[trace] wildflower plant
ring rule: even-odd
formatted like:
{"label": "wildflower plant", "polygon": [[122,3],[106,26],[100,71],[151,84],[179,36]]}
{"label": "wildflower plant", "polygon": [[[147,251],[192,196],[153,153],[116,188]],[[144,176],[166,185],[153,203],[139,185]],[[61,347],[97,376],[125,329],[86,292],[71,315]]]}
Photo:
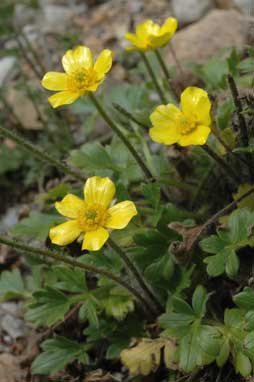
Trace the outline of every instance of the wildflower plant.
{"label": "wildflower plant", "polygon": [[[201,78],[200,87],[186,86],[180,92],[171,85],[171,63],[165,62],[159,49],[166,49],[177,28],[177,20],[170,18],[161,26],[149,20],[137,26],[135,34],[127,33],[124,37],[133,45],[127,50],[138,50],[152,82],[107,87],[105,92],[101,86],[112,65],[112,52],[105,48],[94,62],[90,47],[79,46],[66,52],[61,60],[66,73],[48,72],[42,78],[43,87],[57,93],[49,97],[50,108],[64,107],[67,114],[73,102],[86,124],[100,116],[112,133],[105,143],[88,139],[81,147],[74,147],[66,157],[58,159],[54,154],[34,144],[13,130],[0,125],[0,135],[15,142],[20,148],[52,169],[61,177],[59,183],[38,197],[38,208],[13,227],[8,236],[0,235],[0,243],[10,246],[27,259],[26,266],[31,271],[29,275],[15,268],[0,275],[0,296],[2,300],[23,299],[26,319],[38,328],[47,328],[47,338],[40,342],[40,352],[32,363],[32,373],[58,377],[58,372],[70,364],[75,377],[85,378],[90,370],[105,357],[109,367],[123,364],[134,378],[163,378],[172,381],[249,381],[254,372],[254,344],[253,239],[254,216],[253,129],[253,94],[240,97],[239,89],[247,69],[253,74],[254,54],[250,49],[248,58],[233,50],[225,55],[223,76],[216,84],[208,69],[214,62],[191,67]],[[150,61],[154,53],[160,70],[155,71]],[[220,104],[224,90],[232,95]]]}

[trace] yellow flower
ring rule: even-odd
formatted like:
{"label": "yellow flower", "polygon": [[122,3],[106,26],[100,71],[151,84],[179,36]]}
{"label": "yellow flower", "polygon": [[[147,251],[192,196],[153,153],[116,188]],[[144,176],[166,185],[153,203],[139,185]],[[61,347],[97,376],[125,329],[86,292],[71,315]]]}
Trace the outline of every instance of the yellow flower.
{"label": "yellow flower", "polygon": [[177,28],[177,21],[175,18],[169,17],[161,27],[159,24],[155,23],[151,20],[148,20],[143,23],[138,25],[136,28],[135,34],[131,33],[127,33],[123,36],[129,41],[134,45],[126,49],[135,50],[146,51],[151,50],[165,46],[173,36]]}
{"label": "yellow flower", "polygon": [[181,106],[179,110],[174,104],[162,105],[158,106],[150,116],[152,127],[149,131],[149,133],[153,141],[164,144],[169,145],[176,143],[182,146],[195,145],[205,145],[211,130],[210,127],[211,121],[210,114],[211,104],[206,91],[197,87],[189,87],[185,89],[181,95]]}
{"label": "yellow flower", "polygon": [[115,193],[115,184],[107,177],[103,178],[95,176],[88,179],[84,186],[84,200],[72,194],[67,194],[61,202],[56,202],[55,207],[60,214],[72,220],[70,220],[50,229],[49,235],[52,243],[62,246],[69,244],[78,238],[82,234],[84,235],[82,247],[82,250],[86,249],[91,251],[95,251],[100,249],[108,239],[109,235],[108,229],[122,229],[126,227],[130,221],[138,213],[133,202],[127,200],[110,207],[113,198]]}
{"label": "yellow flower", "polygon": [[82,46],[78,46],[77,48],[66,52],[62,59],[62,64],[66,73],[52,72],[46,73],[41,82],[43,87],[49,90],[60,91],[48,99],[51,105],[55,108],[61,105],[70,104],[77,100],[79,97],[84,96],[86,92],[95,92],[104,79],[105,75],[110,69],[112,65],[112,51],[106,49],[101,52],[96,62],[94,63],[92,52],[88,47]]}

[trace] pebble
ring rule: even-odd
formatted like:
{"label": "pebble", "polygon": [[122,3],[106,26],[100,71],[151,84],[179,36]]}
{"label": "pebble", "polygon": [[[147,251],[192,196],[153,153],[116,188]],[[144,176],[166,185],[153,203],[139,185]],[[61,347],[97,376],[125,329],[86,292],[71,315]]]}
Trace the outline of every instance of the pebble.
{"label": "pebble", "polygon": [[171,5],[174,16],[176,17],[180,25],[184,25],[192,23],[197,21],[213,7],[211,0],[172,0]]}

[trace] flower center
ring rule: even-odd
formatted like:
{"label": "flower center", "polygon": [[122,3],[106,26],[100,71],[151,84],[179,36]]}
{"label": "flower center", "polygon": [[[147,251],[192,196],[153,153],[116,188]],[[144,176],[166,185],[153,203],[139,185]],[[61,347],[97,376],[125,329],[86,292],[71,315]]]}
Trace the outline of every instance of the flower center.
{"label": "flower center", "polygon": [[179,124],[180,132],[182,135],[186,135],[190,133],[194,130],[195,130],[196,126],[196,125],[195,121],[190,118],[186,116],[182,113],[182,114],[179,118]]}
{"label": "flower center", "polygon": [[83,232],[96,230],[100,227],[104,227],[107,216],[107,213],[104,208],[100,205],[99,204],[95,204],[91,206],[85,206],[84,210],[80,211],[78,218],[78,223]]}
{"label": "flower center", "polygon": [[96,79],[96,72],[92,69],[94,68],[87,69],[82,67],[69,75],[69,88],[72,90],[82,90],[84,91],[90,86],[94,83],[97,82]]}

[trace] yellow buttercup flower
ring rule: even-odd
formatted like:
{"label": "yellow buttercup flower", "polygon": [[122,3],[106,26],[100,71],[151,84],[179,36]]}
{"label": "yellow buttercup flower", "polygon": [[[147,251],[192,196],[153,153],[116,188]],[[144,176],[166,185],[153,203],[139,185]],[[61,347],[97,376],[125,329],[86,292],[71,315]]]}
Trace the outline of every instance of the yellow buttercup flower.
{"label": "yellow buttercup flower", "polygon": [[86,249],[92,251],[99,250],[107,240],[109,236],[108,229],[122,229],[126,227],[130,221],[137,213],[136,207],[132,201],[125,201],[118,203],[111,207],[110,206],[115,193],[115,184],[107,177],[102,178],[95,176],[88,179],[84,186],[84,200],[72,194],[67,194],[61,202],[56,202],[55,207],[60,214],[72,220],[70,220],[50,229],[49,235],[52,243],[62,246],[69,244],[78,238],[82,234],[84,235],[82,247],[82,250]]}
{"label": "yellow buttercup flower", "polygon": [[173,104],[163,105],[158,106],[150,116],[152,127],[149,131],[149,133],[153,141],[164,144],[169,145],[176,143],[182,146],[195,145],[204,145],[208,138],[210,131],[211,119],[210,114],[211,104],[207,92],[197,87],[187,87],[181,95],[181,104],[180,109]]}
{"label": "yellow buttercup flower", "polygon": [[133,44],[126,49],[135,50],[146,51],[151,50],[165,46],[173,36],[177,28],[177,20],[171,17],[166,20],[164,24],[160,28],[160,25],[152,21],[153,20],[148,20],[143,23],[138,25],[136,28],[135,34],[131,33],[126,33],[123,37]]}
{"label": "yellow buttercup flower", "polygon": [[83,46],[79,46],[72,50],[68,50],[62,58],[62,64],[66,73],[54,72],[50,72],[46,73],[41,82],[43,87],[49,90],[59,91],[48,99],[51,105],[55,108],[61,105],[70,104],[77,100],[79,97],[84,96],[86,92],[95,92],[104,79],[106,74],[110,69],[112,65],[112,51],[106,49],[101,52],[95,63],[94,62],[92,52],[88,47]]}

